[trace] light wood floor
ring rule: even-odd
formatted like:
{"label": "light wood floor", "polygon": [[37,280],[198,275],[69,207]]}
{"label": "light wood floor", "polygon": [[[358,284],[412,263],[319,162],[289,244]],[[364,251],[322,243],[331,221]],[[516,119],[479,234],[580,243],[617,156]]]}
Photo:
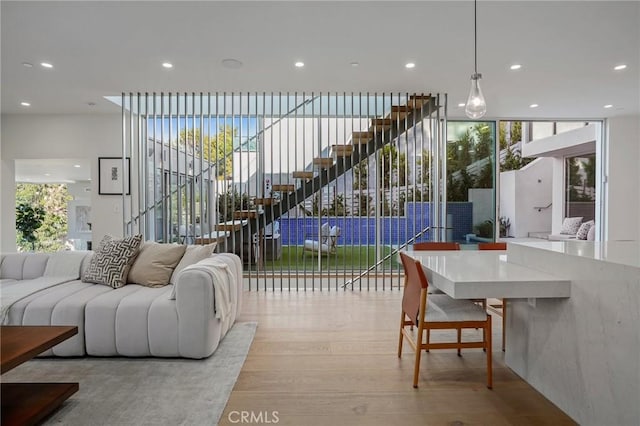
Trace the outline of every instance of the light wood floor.
{"label": "light wood floor", "polygon": [[432,351],[422,356],[419,389],[412,388],[413,352],[406,342],[401,360],[396,355],[401,292],[317,292],[245,292],[240,321],[258,321],[258,330],[246,361],[220,421],[221,425],[237,424],[241,412],[253,412],[255,417],[262,415],[263,424],[276,422],[271,412],[277,411],[278,425],[460,425],[473,424],[496,425],[551,425],[574,424],[572,420],[504,365],[501,344],[501,318],[494,318],[494,390],[486,389],[485,354],[480,350],[465,350],[462,357],[457,357],[454,351]]}

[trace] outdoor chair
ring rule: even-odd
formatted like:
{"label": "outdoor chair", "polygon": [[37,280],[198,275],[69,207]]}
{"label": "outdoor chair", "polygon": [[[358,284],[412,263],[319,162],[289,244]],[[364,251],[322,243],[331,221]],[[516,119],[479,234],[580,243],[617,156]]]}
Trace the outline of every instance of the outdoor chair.
{"label": "outdoor chair", "polygon": [[[486,353],[487,367],[487,388],[492,389],[491,317],[487,312],[471,301],[467,300],[453,299],[447,295],[433,294],[427,294],[428,282],[420,262],[401,252],[400,255],[405,273],[405,283],[402,302],[400,329],[398,351],[398,358],[402,355],[403,341],[405,337],[415,351],[415,358],[413,384],[414,389],[418,387],[418,382],[422,350],[437,349],[457,349],[459,357],[461,348],[482,348]],[[424,331],[450,329],[457,331],[457,342],[443,342],[433,343],[424,340]],[[484,329],[482,341],[462,342],[462,329]],[[414,325],[418,327],[417,334],[406,328]]]}
{"label": "outdoor chair", "polygon": [[331,227],[327,222],[321,226],[321,231],[318,240],[305,239],[303,246],[303,255],[307,252],[317,253],[319,252],[324,255],[327,255],[336,253],[337,247],[337,240],[341,232],[340,228],[336,226]]}
{"label": "outdoor chair", "polygon": [[[506,333],[506,320],[507,310],[506,301],[503,299],[498,299],[500,303],[494,304],[489,303],[490,310],[494,312],[502,317],[502,351],[505,351]],[[507,250],[507,244],[504,242],[496,242],[492,243],[478,243],[478,250]]]}

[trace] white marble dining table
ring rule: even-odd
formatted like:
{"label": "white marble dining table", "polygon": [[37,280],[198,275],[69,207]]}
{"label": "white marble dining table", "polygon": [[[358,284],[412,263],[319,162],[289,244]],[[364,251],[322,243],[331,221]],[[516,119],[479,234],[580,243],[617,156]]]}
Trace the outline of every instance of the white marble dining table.
{"label": "white marble dining table", "polygon": [[450,296],[457,299],[516,298],[566,298],[571,296],[571,281],[532,268],[509,262],[507,251],[480,251],[472,250],[450,251],[414,251],[408,250],[403,252],[421,262],[430,285],[434,286]]}

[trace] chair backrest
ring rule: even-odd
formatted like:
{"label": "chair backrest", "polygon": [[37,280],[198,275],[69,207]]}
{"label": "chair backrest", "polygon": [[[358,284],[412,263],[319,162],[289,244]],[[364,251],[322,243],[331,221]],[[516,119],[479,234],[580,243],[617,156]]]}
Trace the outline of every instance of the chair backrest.
{"label": "chair backrest", "polygon": [[428,282],[423,270],[420,262],[401,252],[400,255],[405,274],[405,284],[402,302],[403,311],[417,324],[417,322],[420,306],[422,289],[426,289],[428,286]]}
{"label": "chair backrest", "polygon": [[447,251],[456,250],[460,250],[460,245],[456,242],[417,242],[413,244],[413,250],[431,250],[435,251],[438,250]]}
{"label": "chair backrest", "polygon": [[507,243],[503,242],[495,242],[491,243],[478,243],[478,250],[507,250]]}
{"label": "chair backrest", "polygon": [[320,229],[320,234],[319,239],[321,243],[326,244],[329,242],[330,232],[331,227],[330,227],[329,223],[323,223]]}
{"label": "chair backrest", "polygon": [[338,238],[340,235],[340,228],[336,226],[333,226],[329,232],[329,245],[331,246],[331,250],[335,250],[336,246],[337,244],[338,246]]}

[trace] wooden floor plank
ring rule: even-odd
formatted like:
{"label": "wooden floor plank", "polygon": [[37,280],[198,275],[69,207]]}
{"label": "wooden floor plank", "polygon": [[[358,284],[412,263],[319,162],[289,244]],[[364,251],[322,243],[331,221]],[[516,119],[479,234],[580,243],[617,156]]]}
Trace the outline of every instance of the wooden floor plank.
{"label": "wooden floor plank", "polygon": [[[402,359],[396,356],[401,292],[255,292],[245,293],[240,321],[258,321],[258,327],[254,342],[220,421],[221,425],[238,424],[236,416],[243,412],[253,413],[280,425],[437,425],[454,424],[529,425],[545,424],[572,425],[573,421],[505,366],[501,345],[501,320],[493,321],[494,390],[485,388],[485,355],[480,349],[466,350],[461,358],[452,350],[423,353],[418,390],[412,387],[414,351],[405,343]],[[434,341],[449,338],[445,331],[433,334]],[[463,335],[468,339],[479,337],[481,332],[472,330]],[[277,413],[278,421],[264,416]]]}

